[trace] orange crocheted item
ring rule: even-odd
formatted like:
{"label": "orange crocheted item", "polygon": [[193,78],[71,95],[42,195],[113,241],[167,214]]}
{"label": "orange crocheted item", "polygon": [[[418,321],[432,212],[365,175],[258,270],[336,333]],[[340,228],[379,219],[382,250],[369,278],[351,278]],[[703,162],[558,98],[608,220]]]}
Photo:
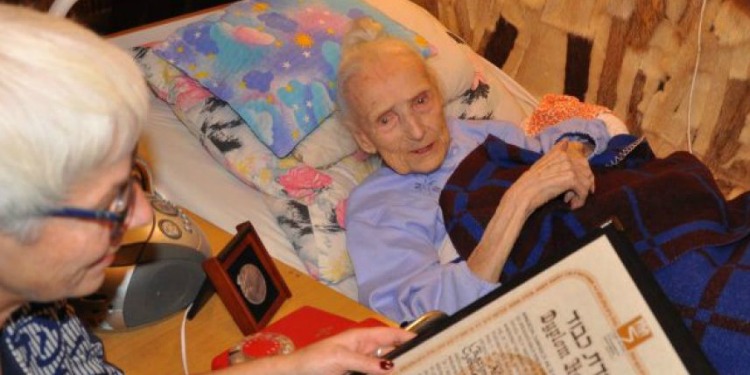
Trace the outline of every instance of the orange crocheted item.
{"label": "orange crocheted item", "polygon": [[539,134],[546,127],[555,125],[562,121],[573,118],[593,119],[602,114],[611,112],[608,108],[592,104],[580,102],[577,98],[571,96],[555,94],[548,94],[543,96],[539,104],[532,114],[524,121],[523,126],[525,133],[532,136]]}

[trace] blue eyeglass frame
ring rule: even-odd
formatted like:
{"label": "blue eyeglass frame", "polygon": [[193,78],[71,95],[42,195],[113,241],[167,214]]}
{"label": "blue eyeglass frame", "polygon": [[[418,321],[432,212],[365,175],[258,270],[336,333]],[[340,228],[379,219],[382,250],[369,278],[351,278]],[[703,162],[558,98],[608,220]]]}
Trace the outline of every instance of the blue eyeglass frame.
{"label": "blue eyeglass frame", "polygon": [[74,218],[90,220],[97,220],[110,221],[118,223],[124,222],[127,214],[127,210],[123,212],[119,213],[113,211],[103,210],[93,210],[71,207],[64,207],[47,212],[45,216]]}
{"label": "blue eyeglass frame", "polygon": [[88,220],[108,221],[113,223],[111,230],[111,240],[119,240],[124,232],[124,225],[126,220],[130,214],[135,200],[135,186],[139,181],[135,178],[131,177],[118,192],[113,202],[123,202],[123,210],[119,212],[108,210],[95,210],[72,207],[63,207],[45,212],[45,216],[53,217],[74,218]]}

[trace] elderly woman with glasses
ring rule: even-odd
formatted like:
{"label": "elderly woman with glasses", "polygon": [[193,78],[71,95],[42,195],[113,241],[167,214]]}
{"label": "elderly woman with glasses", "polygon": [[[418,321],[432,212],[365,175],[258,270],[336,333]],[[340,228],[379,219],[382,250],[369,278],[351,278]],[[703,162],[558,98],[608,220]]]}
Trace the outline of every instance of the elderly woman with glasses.
{"label": "elderly woman with glasses", "polygon": [[[106,268],[111,264],[123,233],[127,228],[144,224],[151,219],[151,210],[140,187],[131,177],[135,147],[148,110],[148,93],[137,68],[128,55],[73,22],[19,7],[0,4],[0,176],[0,350],[0,374],[34,373],[64,373],[87,374],[119,373],[118,369],[104,362],[102,344],[90,335],[66,303],[65,298],[87,295],[97,290],[103,282]],[[372,355],[377,348],[392,346],[413,336],[394,327],[349,331],[287,356],[266,358],[229,368],[228,372],[268,374],[334,374],[350,370],[385,374],[393,365]]]}

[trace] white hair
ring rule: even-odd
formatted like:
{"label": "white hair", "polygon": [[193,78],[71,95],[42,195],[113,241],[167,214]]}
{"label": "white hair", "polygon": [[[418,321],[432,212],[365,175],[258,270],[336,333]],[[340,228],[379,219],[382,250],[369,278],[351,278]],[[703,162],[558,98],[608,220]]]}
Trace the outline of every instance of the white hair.
{"label": "white hair", "polygon": [[[342,45],[341,58],[337,75],[337,93],[336,102],[338,109],[337,115],[340,121],[350,127],[354,125],[349,100],[350,93],[347,81],[367,68],[364,65],[377,56],[410,54],[424,62],[424,58],[413,46],[401,39],[391,36],[386,32],[381,24],[369,17],[363,17],[353,21],[350,28],[342,39]],[[440,89],[435,72],[425,62],[424,66],[432,83],[440,95]]]}
{"label": "white hair", "polygon": [[0,231],[20,239],[33,235],[36,219],[66,197],[72,185],[96,170],[107,166],[133,151],[148,111],[148,92],[140,72],[128,54],[74,22],[22,7],[0,4],[0,115]]}

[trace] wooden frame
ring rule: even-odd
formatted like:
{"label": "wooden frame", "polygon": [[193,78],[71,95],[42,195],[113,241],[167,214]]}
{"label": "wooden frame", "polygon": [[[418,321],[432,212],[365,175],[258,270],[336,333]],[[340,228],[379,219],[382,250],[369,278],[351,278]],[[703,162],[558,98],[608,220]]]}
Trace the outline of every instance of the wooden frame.
{"label": "wooden frame", "polygon": [[203,268],[213,286],[234,320],[244,335],[248,335],[257,331],[267,325],[273,315],[280,307],[285,300],[291,296],[289,289],[267,251],[256,231],[250,222],[245,222],[237,226],[237,233],[222,251],[216,256],[203,261]]}

